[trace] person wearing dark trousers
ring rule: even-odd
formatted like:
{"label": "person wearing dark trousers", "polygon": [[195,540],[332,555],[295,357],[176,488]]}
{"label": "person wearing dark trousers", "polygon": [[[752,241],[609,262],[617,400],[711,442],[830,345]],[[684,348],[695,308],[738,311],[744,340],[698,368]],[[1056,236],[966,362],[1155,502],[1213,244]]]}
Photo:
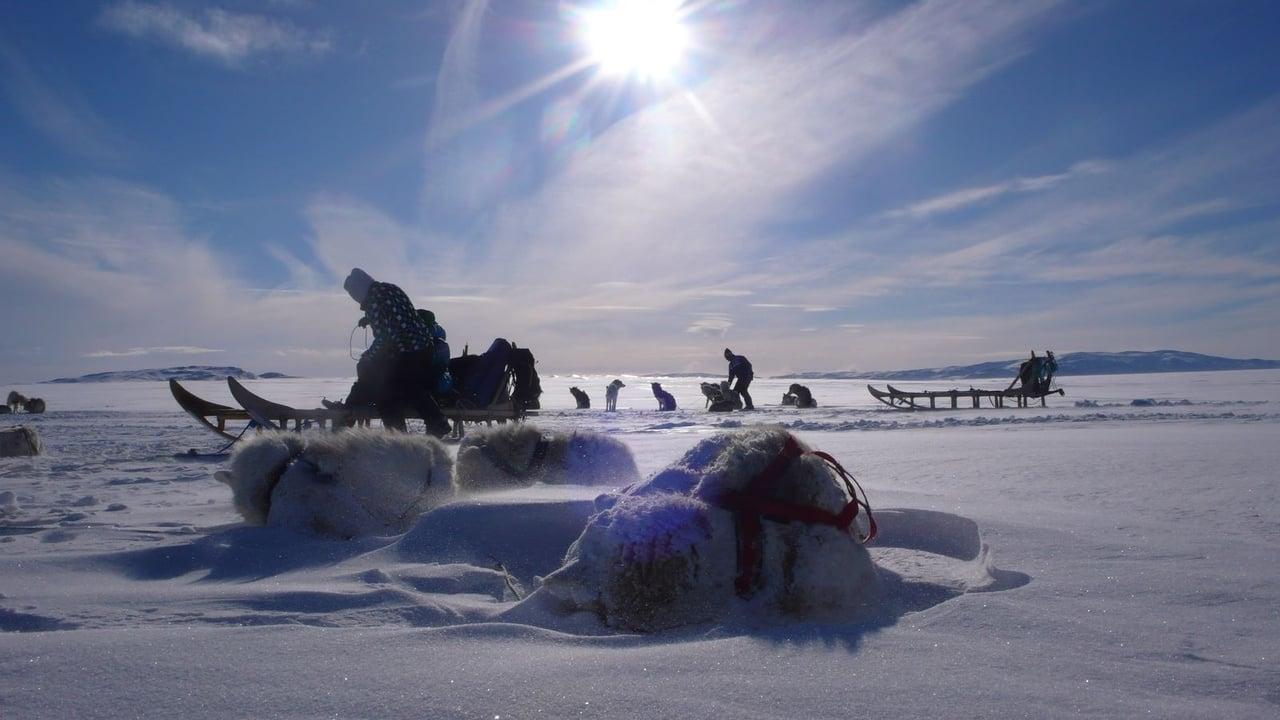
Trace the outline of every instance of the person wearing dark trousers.
{"label": "person wearing dark trousers", "polygon": [[427,433],[440,437],[448,433],[450,426],[431,394],[433,345],[429,328],[422,321],[404,291],[395,285],[376,281],[361,269],[354,268],[344,282],[344,287],[365,313],[359,324],[371,328],[374,339],[357,364],[357,381],[343,406],[347,408],[373,404],[386,428],[403,431],[406,427],[404,413],[406,407],[414,410],[425,420]]}
{"label": "person wearing dark trousers", "polygon": [[745,356],[733,354],[729,348],[725,348],[724,356],[729,365],[728,382],[733,383],[736,377],[737,382],[732,389],[742,397],[745,410],[753,410],[754,406],[748,391],[749,386],[753,379],[753,369],[751,364]]}

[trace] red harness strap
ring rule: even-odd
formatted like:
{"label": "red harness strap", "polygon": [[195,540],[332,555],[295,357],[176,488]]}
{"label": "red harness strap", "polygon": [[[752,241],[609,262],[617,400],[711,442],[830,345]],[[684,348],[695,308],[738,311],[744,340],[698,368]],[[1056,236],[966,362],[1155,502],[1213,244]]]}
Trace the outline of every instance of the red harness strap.
{"label": "red harness strap", "polygon": [[[734,512],[738,544],[738,572],[735,582],[735,590],[740,597],[750,598],[760,572],[763,558],[763,518],[786,522],[801,522],[830,526],[844,531],[852,527],[860,505],[866,509],[870,532],[858,539],[865,544],[876,536],[876,525],[868,502],[859,499],[857,491],[860,487],[852,476],[830,454],[813,451],[803,451],[794,437],[788,434],[786,442],[778,454],[763,471],[750,481],[744,491],[727,491],[712,501],[719,506]],[[832,513],[821,508],[794,504],[765,497],[765,492],[781,478],[793,460],[806,454],[815,455],[832,467],[845,483],[852,498],[839,513]]]}

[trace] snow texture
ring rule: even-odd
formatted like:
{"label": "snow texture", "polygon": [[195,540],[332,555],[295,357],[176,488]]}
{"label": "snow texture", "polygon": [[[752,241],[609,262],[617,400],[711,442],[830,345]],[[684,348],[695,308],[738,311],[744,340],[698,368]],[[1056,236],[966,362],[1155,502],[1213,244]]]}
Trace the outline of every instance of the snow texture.
{"label": "snow texture", "polygon": [[452,462],[442,444],[434,438],[366,429],[353,429],[335,433],[321,432],[308,434],[270,433],[246,440],[233,456],[230,470],[216,473],[217,479],[232,488],[235,508],[251,524],[288,528],[300,532],[339,539],[400,534],[406,531],[420,514],[453,496]]}
{"label": "snow texture", "polygon": [[[1134,718],[1274,720],[1279,702],[1280,523],[1280,370],[1072,377],[1046,407],[903,413],[881,406],[858,381],[806,381],[823,405],[810,411],[759,403],[755,412],[723,416],[704,411],[698,378],[654,378],[677,397],[681,409],[661,414],[639,393],[620,399],[618,412],[575,409],[569,386],[602,387],[614,376],[543,376],[542,432],[597,432],[625,444],[643,478],[680,466],[693,447],[730,429],[782,424],[806,444],[835,455],[869,491],[880,533],[866,549],[874,563],[875,589],[865,617],[825,621],[775,613],[734,598],[724,614],[697,625],[639,634],[605,624],[594,611],[571,612],[537,580],[555,573],[592,518],[623,502],[623,487],[543,484],[455,496],[421,513],[404,534],[340,540],[244,522],[215,471],[233,469],[227,456],[185,452],[224,444],[177,408],[164,382],[18,386],[18,392],[45,395],[52,410],[44,415],[0,416],[0,429],[21,423],[40,431],[44,454],[0,460],[0,715],[31,720],[78,718],[376,717],[381,718],[741,718]],[[651,556],[706,542],[695,517],[705,504],[688,489],[629,496],[626,502],[684,500],[654,523],[637,511],[627,536],[663,535]],[[351,378],[268,380],[264,395],[302,408],[347,391]],[[195,381],[188,389],[215,402],[233,403],[224,381]],[[757,376],[752,394],[777,401],[790,383]],[[926,389],[937,384],[904,382],[902,389]]]}
{"label": "snow texture", "polygon": [[630,450],[620,440],[592,431],[544,431],[532,424],[517,423],[470,433],[461,442],[457,454],[456,484],[461,491],[481,491],[531,486],[535,483],[617,487],[639,480],[639,474]]}
{"label": "snow texture", "polygon": [[[852,531],[816,524],[763,520],[763,561],[751,599],[740,607],[734,595],[738,561],[734,513],[717,505],[726,492],[742,492],[778,456],[790,434],[779,428],[751,428],[703,439],[674,465],[613,497],[600,499],[604,510],[594,517],[566,555],[564,566],[544,579],[544,589],[573,609],[594,611],[610,626],[648,632],[713,620],[737,609],[764,616],[833,620],[857,618],[871,601],[876,582],[869,553]],[[834,473],[816,456],[804,455],[791,461],[776,483],[763,491],[768,499],[839,513],[851,499]]]}

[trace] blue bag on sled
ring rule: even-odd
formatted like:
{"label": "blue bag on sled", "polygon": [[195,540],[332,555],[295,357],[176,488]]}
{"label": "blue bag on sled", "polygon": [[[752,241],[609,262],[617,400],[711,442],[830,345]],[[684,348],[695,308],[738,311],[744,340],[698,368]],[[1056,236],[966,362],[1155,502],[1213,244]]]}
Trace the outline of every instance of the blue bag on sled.
{"label": "blue bag on sled", "polygon": [[472,367],[467,373],[462,385],[461,392],[464,398],[477,406],[485,406],[494,401],[502,383],[506,380],[507,365],[513,348],[508,341],[502,338],[496,338],[486,352],[476,358]]}

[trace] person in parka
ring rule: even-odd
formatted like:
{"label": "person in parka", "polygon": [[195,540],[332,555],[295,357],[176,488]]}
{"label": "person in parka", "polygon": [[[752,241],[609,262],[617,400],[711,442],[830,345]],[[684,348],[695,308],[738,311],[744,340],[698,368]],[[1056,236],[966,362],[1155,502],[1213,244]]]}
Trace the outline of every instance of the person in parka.
{"label": "person in parka", "polygon": [[745,410],[754,410],[752,399],[747,390],[754,377],[751,362],[744,356],[735,354],[728,348],[724,348],[724,356],[729,364],[728,379],[729,383],[733,383],[736,377],[737,382],[732,389],[739,394],[743,401]]}
{"label": "person in parka", "polygon": [[354,268],[344,282],[343,287],[365,313],[358,325],[372,329],[373,341],[357,363],[357,380],[342,407],[375,406],[385,428],[405,431],[404,408],[412,408],[424,419],[428,433],[440,437],[448,433],[450,427],[431,394],[433,381],[437,379],[432,372],[433,345],[430,328],[423,322],[405,292],[394,284],[376,281],[360,268]]}

